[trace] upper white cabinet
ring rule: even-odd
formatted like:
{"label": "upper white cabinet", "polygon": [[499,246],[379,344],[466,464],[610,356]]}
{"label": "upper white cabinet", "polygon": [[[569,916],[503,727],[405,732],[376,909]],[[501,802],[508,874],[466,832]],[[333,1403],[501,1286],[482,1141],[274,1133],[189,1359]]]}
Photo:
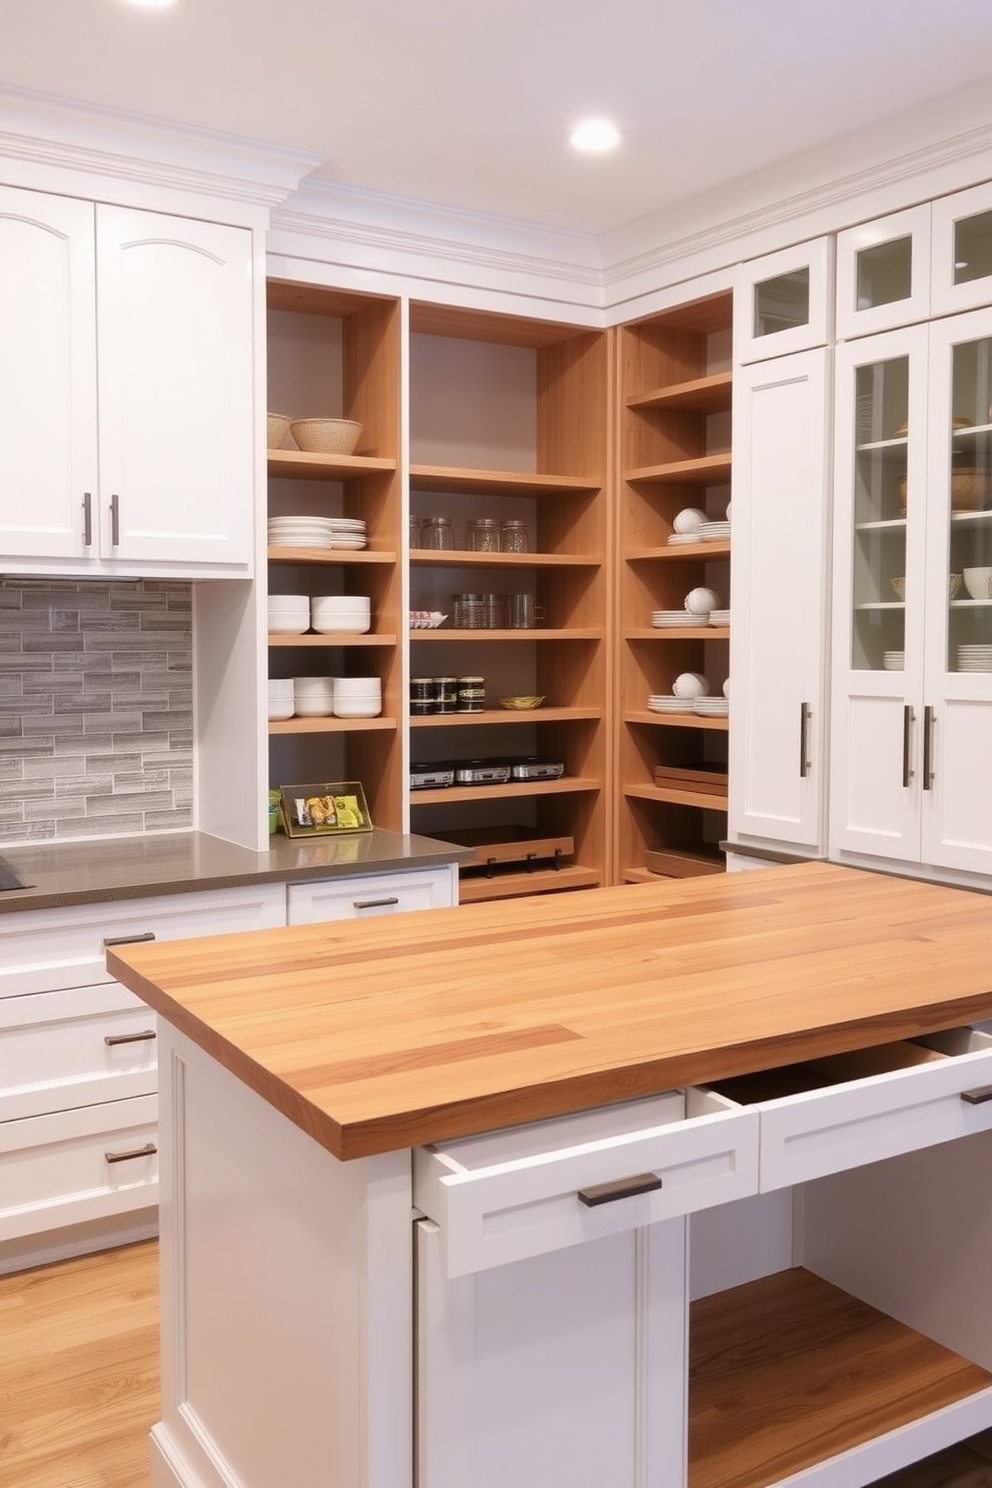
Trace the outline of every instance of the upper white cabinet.
{"label": "upper white cabinet", "polygon": [[837,237],[836,294],[836,334],[838,341],[928,319],[931,307],[931,208],[929,203],[844,230]]}
{"label": "upper white cabinet", "polygon": [[932,283],[931,306],[933,315],[941,315],[979,307],[992,302],[992,182],[934,201],[932,208]]}
{"label": "upper white cabinet", "polygon": [[853,852],[971,872],[992,873],[992,798],[983,783],[992,745],[992,557],[992,311],[981,311],[837,348],[835,599],[830,837],[832,853]]}
{"label": "upper white cabinet", "polygon": [[0,350],[0,480],[10,496],[0,520],[0,538],[10,572],[203,575],[250,572],[253,524],[252,235],[242,229],[4,188],[0,193],[0,314],[5,328]]}
{"label": "upper white cabinet", "polygon": [[822,346],[830,339],[833,301],[833,241],[823,237],[738,265],[734,299],[734,360],[742,364]]}

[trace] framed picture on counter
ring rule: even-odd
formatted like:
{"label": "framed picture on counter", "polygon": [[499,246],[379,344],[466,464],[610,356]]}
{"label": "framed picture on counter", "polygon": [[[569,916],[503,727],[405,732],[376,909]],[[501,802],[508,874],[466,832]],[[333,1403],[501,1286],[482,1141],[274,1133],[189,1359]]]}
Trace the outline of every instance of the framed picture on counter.
{"label": "framed picture on counter", "polygon": [[372,830],[372,824],[361,782],[335,782],[280,786],[281,813],[286,832],[291,837],[310,837]]}

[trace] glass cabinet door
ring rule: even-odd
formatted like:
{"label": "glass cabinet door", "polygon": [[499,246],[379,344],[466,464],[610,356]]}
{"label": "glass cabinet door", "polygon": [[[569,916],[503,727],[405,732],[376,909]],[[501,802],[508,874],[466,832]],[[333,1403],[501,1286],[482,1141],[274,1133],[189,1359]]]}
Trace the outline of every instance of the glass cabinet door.
{"label": "glass cabinet door", "polygon": [[831,240],[825,237],[739,265],[734,297],[734,358],[737,363],[748,363],[825,345],[831,330],[833,252]]}
{"label": "glass cabinet door", "polygon": [[932,257],[932,314],[941,315],[982,306],[992,302],[992,183],[983,185],[934,201],[932,208],[933,236]]}
{"label": "glass cabinet door", "polygon": [[905,670],[907,570],[907,516],[909,425],[909,357],[902,355],[855,368],[855,408],[854,497],[851,586],[850,665],[853,671]]}
{"label": "glass cabinet door", "polygon": [[839,340],[927,320],[930,310],[930,241],[931,219],[929,204],[854,227],[840,233],[837,240],[837,284],[836,329]]}

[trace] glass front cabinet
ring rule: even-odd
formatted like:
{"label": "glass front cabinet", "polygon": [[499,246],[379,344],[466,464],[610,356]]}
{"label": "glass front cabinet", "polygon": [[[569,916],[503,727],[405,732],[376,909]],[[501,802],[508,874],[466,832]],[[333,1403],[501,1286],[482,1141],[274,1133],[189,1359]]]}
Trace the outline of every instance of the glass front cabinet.
{"label": "glass front cabinet", "polygon": [[831,752],[830,850],[981,873],[992,873],[992,797],[986,777],[992,744],[992,310],[986,310],[845,344],[837,349],[834,564],[833,713]]}

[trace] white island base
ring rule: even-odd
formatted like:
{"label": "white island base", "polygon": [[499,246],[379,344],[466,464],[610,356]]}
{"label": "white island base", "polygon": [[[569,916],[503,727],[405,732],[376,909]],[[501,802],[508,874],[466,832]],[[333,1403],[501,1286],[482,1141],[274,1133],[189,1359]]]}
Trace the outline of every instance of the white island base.
{"label": "white island base", "polygon": [[[766,1488],[769,1484],[856,1488],[992,1425],[992,1142],[990,1105],[955,1102],[946,1130],[930,1118],[944,1102],[921,1099],[917,1071],[885,1077],[883,1160],[754,1195],[760,1115],[702,1090],[675,1093],[619,1107],[419,1152],[398,1151],[342,1163],[170,1026],[162,1028],[163,1417],[152,1433],[152,1488],[662,1488]],[[872,1157],[876,1128],[874,1080],[856,1079],[830,1089],[835,1134],[847,1100],[855,1118],[833,1148]],[[574,1202],[611,1171],[615,1177],[664,1173],[662,1188],[601,1205]],[[686,1119],[635,1133],[632,1121],[677,1099]],[[990,1056],[965,1033],[965,1064],[980,1070]]]}

